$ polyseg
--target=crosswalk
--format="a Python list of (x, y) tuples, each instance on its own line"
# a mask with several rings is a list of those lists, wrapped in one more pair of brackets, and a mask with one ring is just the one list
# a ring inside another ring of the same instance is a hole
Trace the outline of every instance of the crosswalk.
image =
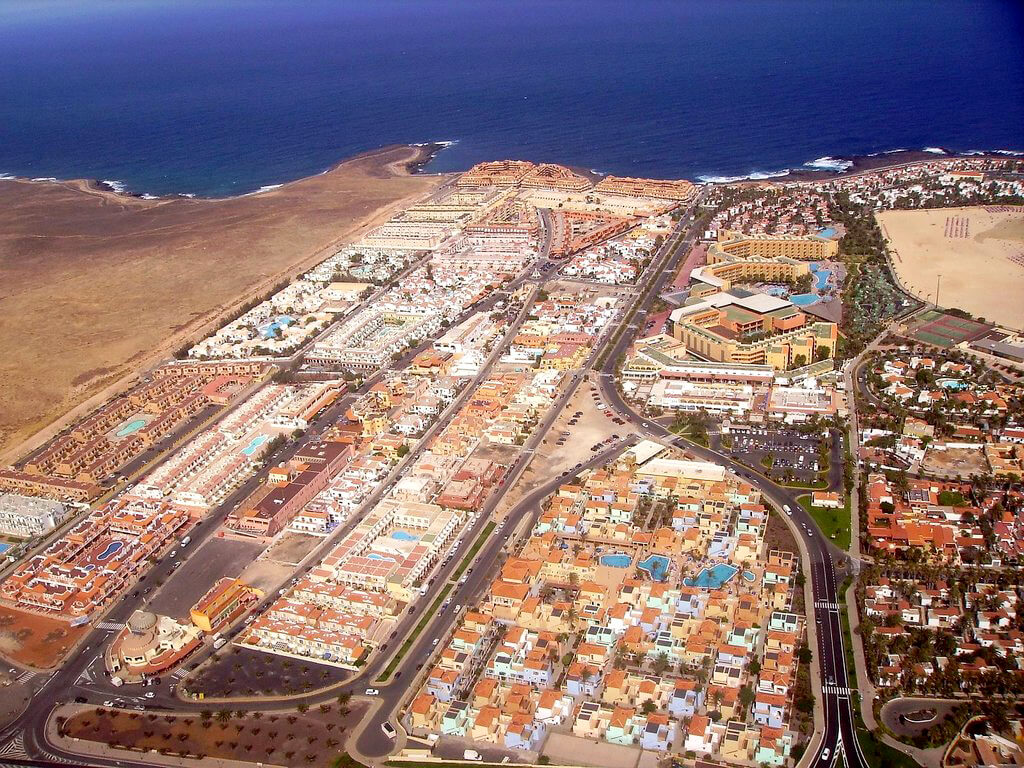
[(851, 694), (851, 689), (847, 687), (843, 687), (831, 684), (826, 684), (824, 687), (824, 693), (843, 697), (847, 697)]
[(171, 677), (175, 679), (181, 679), (185, 677), (188, 673), (188, 669), (184, 667), (180, 667), (172, 673)]
[(814, 607), (827, 610), (839, 610), (839, 606), (837, 602), (832, 602), (820, 600), (814, 602)]
[(16, 678), (16, 682), (21, 683), (26, 683), (32, 680), (38, 673), (32, 670), (25, 670)]
[(96, 625), (98, 629), (105, 631), (110, 631), (123, 629), (125, 625), (121, 622), (103, 621)]
[(14, 737), (2, 745), (0, 745), (0, 757), (6, 757), (18, 759), (28, 759), (29, 756), (24, 746), (22, 733), (18, 732)]

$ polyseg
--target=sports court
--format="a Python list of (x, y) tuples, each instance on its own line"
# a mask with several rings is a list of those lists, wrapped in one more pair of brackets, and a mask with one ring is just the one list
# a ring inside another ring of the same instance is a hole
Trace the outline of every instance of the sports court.
[(954, 346), (963, 342), (978, 339), (994, 326), (973, 320), (958, 317), (935, 310), (927, 310), (908, 323), (907, 335), (914, 340), (946, 348)]

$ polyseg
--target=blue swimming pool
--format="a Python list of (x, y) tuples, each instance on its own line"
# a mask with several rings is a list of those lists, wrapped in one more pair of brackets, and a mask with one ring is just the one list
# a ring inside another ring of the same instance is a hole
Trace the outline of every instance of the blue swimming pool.
[(398, 530), (400, 531), (395, 531), (391, 534), (391, 538), (400, 541), (418, 541), (419, 537), (404, 531)]
[(137, 431), (146, 425), (147, 421), (141, 418), (137, 418), (125, 424), (115, 433), (117, 437), (123, 437), (131, 434)]
[(10, 545), (5, 543), (0, 542), (0, 555), (1, 555), (9, 549), (10, 549)]
[(367, 559), (374, 560), (382, 560), (387, 559), (383, 555), (376, 553), (368, 553), (366, 556)]
[(748, 582), (753, 582), (756, 580), (756, 576), (753, 572), (749, 571), (744, 571), (742, 574), (742, 578)]
[(967, 383), (957, 379), (940, 379), (935, 383), (946, 389), (955, 390), (959, 391), (967, 388)]
[(809, 293), (807, 294), (798, 294), (789, 296), (789, 301), (798, 306), (807, 306), (816, 303), (821, 298), (815, 293)]
[(686, 578), (683, 583), (687, 586), (708, 589), (718, 589), (734, 577), (739, 570), (737, 567), (724, 563), (720, 563), (710, 568), (705, 568), (700, 571), (696, 578)]
[(638, 568), (646, 572), (655, 581), (663, 581), (667, 578), (670, 561), (667, 557), (656, 555), (652, 555), (638, 563)]
[(248, 456), (252, 456), (262, 445), (268, 441), (269, 437), (266, 435), (258, 435), (250, 441), (247, 447), (242, 450), (242, 453)]
[(124, 544), (122, 541), (110, 541), (103, 551), (96, 556), (96, 560), (100, 562), (106, 561), (123, 548)]
[(625, 568), (629, 567), (632, 561), (632, 557), (628, 554), (622, 553), (615, 553), (613, 554), (603, 555), (599, 558), (601, 565), (618, 568)]
[(836, 230), (832, 226), (817, 233), (819, 237), (827, 238), (831, 238), (836, 234)]
[(831, 270), (825, 269), (815, 269), (814, 271), (816, 278), (816, 290), (820, 292), (824, 291), (827, 286), (829, 278), (831, 275)]
[(289, 326), (295, 322), (294, 317), (283, 315), (277, 318), (273, 321), (262, 328), (262, 334), (264, 338), (269, 339), (274, 337), (278, 329)]

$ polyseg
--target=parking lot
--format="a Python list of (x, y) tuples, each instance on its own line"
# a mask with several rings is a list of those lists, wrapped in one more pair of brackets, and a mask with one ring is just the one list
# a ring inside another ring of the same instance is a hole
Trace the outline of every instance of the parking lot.
[(730, 454), (752, 468), (778, 479), (787, 479), (807, 483), (815, 480), (819, 471), (826, 468), (821, 463), (819, 452), (823, 441), (822, 435), (818, 433), (808, 435), (794, 429), (782, 429), (755, 427), (732, 427), (722, 440), (731, 440)]

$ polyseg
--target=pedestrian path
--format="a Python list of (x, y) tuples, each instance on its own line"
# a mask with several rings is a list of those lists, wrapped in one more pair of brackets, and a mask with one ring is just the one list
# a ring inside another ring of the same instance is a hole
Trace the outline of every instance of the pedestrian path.
[(814, 607), (827, 610), (839, 610), (839, 606), (837, 602), (832, 602), (820, 600), (814, 602)]
[(124, 623), (120, 622), (104, 621), (96, 625), (98, 629), (105, 631), (119, 630), (124, 628)]
[(21, 683), (26, 683), (32, 680), (38, 673), (32, 670), (25, 670), (16, 678), (16, 682)]
[(30, 757), (24, 747), (22, 732), (18, 732), (15, 736), (0, 747), (0, 757), (6, 757), (18, 759), (27, 759)]

